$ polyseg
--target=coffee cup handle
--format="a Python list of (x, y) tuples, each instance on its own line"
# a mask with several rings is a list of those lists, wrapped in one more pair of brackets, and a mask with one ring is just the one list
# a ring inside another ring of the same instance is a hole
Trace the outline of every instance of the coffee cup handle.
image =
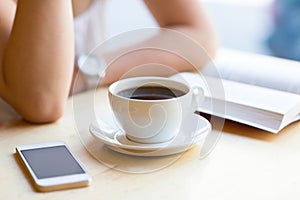
[(198, 86), (194, 86), (190, 89), (192, 89), (193, 99), (193, 108), (194, 110), (192, 111), (196, 111), (199, 110), (200, 105), (202, 104), (205, 96), (204, 95), (204, 91), (202, 87)]

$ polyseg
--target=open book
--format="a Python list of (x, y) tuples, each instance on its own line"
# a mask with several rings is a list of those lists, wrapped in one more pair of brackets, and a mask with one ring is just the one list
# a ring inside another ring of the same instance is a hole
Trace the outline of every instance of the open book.
[[(202, 74), (189, 73), (187, 72), (180, 73), (172, 77), (176, 79), (183, 79), (191, 85), (201, 85), (205, 91), (205, 100), (198, 110), (201, 112), (221, 117), (256, 127), (273, 133), (277, 133), (286, 126), (295, 121), (300, 119), (300, 62), (292, 61), (266, 56), (247, 53), (243, 53), (226, 50), (222, 50), (217, 57), (213, 65), (209, 65), (204, 69)], [(213, 72), (217, 68), (218, 74)]]

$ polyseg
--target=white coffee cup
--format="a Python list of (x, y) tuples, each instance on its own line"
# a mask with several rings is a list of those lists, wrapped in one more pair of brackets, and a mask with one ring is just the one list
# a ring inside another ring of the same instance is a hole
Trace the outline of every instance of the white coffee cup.
[[(192, 88), (190, 88), (187, 84), (167, 78), (159, 77), (134, 77), (120, 80), (110, 85), (108, 90), (110, 103), (113, 113), (120, 128), (124, 130), (127, 138), (135, 142), (144, 143), (156, 143), (167, 142), (176, 136), (180, 129), (183, 119), (188, 115), (194, 113), (204, 98), (203, 88), (197, 86)], [(178, 93), (174, 97), (173, 93)]]

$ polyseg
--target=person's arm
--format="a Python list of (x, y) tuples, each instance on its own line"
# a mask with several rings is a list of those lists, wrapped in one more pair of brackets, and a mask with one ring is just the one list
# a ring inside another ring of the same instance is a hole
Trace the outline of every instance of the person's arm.
[[(199, 0), (166, 0), (162, 1), (158, 0), (144, 0), (149, 9), (160, 26), (161, 27), (171, 29), (180, 32), (198, 43), (206, 51), (207, 55), (212, 58), (215, 56), (218, 45), (217, 40), (216, 33), (210, 19), (207, 14), (203, 6)], [(208, 61), (204, 59), (205, 60), (200, 61), (200, 65), (204, 64)]]
[[(106, 76), (102, 81), (103, 84), (108, 84), (127, 74), (128, 77), (134, 67), (140, 66), (138, 72), (133, 72), (132, 76), (148, 73), (154, 75), (168, 76), (175, 72), (186, 71), (194, 71), (195, 67), (199, 70), (212, 58), (215, 56), (217, 49), (217, 39), (213, 27), (202, 6), (198, 0), (144, 0), (146, 4), (161, 28), (163, 28), (157, 35), (141, 43), (134, 45), (112, 55), (106, 55), (107, 62), (109, 63), (114, 59), (116, 55), (120, 55), (127, 52), (130, 52), (115, 61), (111, 64), (106, 72)], [(166, 66), (165, 70), (156, 70), (158, 65)], [(135, 49), (141, 49), (136, 51), (131, 51)], [(167, 69), (169, 66), (170, 70)]]
[(51, 122), (56, 120), (62, 115), (69, 92), (73, 70), (74, 56), (73, 22), (72, 5), (71, 0), (19, 0), (17, 7), (12, 0), (0, 0), (0, 96), (15, 108), (17, 112), (21, 114), (25, 120), (38, 123)]

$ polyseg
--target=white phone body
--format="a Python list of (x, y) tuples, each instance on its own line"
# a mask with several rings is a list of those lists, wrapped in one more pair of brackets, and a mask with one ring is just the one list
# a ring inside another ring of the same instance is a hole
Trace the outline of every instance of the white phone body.
[(87, 186), (91, 183), (91, 178), (80, 162), (78, 161), (64, 142), (48, 142), (46, 143), (24, 145), (17, 147), (16, 150), (18, 156), (30, 174), (35, 184), (35, 188), (39, 191), (50, 191), (70, 188)]

